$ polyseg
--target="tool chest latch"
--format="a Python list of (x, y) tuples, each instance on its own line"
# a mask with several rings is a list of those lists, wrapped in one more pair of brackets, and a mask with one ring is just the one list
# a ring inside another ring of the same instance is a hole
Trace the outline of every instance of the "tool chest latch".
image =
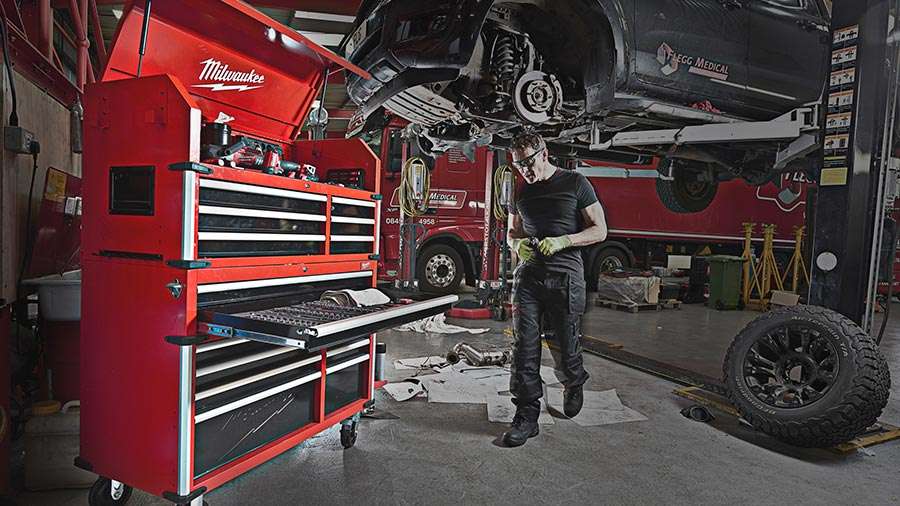
[(202, 174), (212, 174), (212, 169), (201, 164), (193, 162), (184, 162), (174, 163), (169, 165), (169, 169), (175, 171), (191, 171), (196, 172)]

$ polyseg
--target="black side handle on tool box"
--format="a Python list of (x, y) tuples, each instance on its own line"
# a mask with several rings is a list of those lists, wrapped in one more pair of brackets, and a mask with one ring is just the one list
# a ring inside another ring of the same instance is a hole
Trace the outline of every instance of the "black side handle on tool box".
[(212, 265), (211, 262), (202, 260), (172, 260), (165, 262), (168, 266), (180, 269), (189, 270), (208, 268)]
[(210, 168), (198, 163), (194, 162), (187, 161), (185, 162), (173, 163), (168, 166), (169, 169), (175, 171), (193, 171), (202, 174), (212, 174), (213, 170)]
[(211, 336), (205, 335), (196, 335), (192, 336), (166, 336), (165, 339), (166, 342), (179, 346), (190, 346), (202, 344), (209, 340)]

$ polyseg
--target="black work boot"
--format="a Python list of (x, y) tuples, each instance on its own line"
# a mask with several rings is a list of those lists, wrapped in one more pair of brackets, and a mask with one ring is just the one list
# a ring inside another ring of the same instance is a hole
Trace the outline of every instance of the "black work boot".
[(568, 418), (573, 418), (579, 414), (583, 405), (583, 385), (572, 387), (566, 387), (564, 391), (564, 413)]
[(528, 421), (523, 415), (517, 413), (514, 418), (509, 430), (503, 434), (502, 439), (503, 443), (509, 447), (517, 447), (525, 444), (529, 438), (539, 435), (539, 427), (537, 422)]

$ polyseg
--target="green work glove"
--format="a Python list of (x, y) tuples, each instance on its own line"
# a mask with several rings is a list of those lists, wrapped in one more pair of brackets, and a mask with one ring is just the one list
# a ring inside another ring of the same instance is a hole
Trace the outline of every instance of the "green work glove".
[(560, 236), (558, 237), (552, 237), (541, 240), (538, 246), (542, 254), (549, 257), (573, 245), (572, 242), (568, 236)]
[(517, 256), (524, 262), (532, 262), (536, 256), (536, 252), (532, 247), (528, 239), (515, 239), (513, 242), (513, 248), (516, 252)]

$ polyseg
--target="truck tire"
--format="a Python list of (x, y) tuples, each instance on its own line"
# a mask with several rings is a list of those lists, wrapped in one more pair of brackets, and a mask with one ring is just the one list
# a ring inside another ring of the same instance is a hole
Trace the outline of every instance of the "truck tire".
[(744, 418), (755, 428), (784, 442), (801, 447), (830, 447), (853, 439), (876, 422), (887, 402), (890, 391), (890, 372), (886, 361), (872, 338), (852, 321), (837, 312), (814, 306), (796, 306), (772, 311), (750, 322), (737, 336), (729, 348), (724, 365), (724, 380), (731, 400)]
[(456, 250), (450, 246), (443, 244), (437, 244), (426, 247), (419, 256), (416, 264), (417, 276), (420, 290), (430, 293), (448, 294), (457, 292), (465, 273), (465, 267), (462, 258)]
[(718, 182), (708, 182), (694, 181), (676, 176), (673, 180), (668, 180), (660, 178), (656, 179), (656, 190), (661, 201), (666, 208), (676, 213), (696, 213), (705, 210), (711, 203), (717, 194)]
[(630, 255), (625, 251), (617, 247), (606, 246), (600, 249), (594, 257), (591, 265), (588, 271), (590, 278), (586, 280), (588, 289), (592, 291), (596, 291), (599, 276), (604, 272), (620, 269), (627, 269), (631, 267), (631, 262)]

